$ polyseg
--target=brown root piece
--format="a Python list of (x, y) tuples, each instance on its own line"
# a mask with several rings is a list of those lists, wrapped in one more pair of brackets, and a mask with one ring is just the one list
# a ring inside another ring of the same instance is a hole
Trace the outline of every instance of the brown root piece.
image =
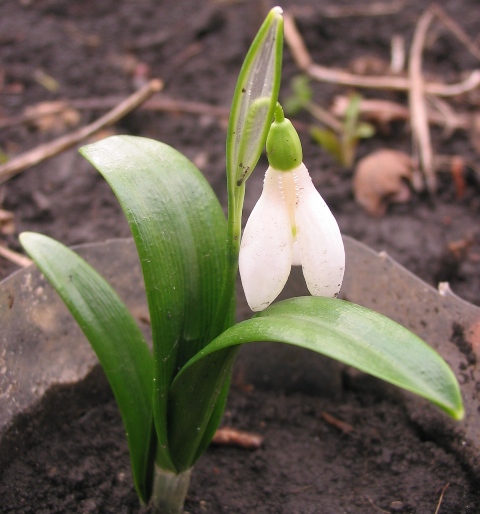
[(229, 446), (236, 446), (248, 449), (259, 449), (263, 443), (264, 438), (260, 435), (234, 429), (230, 427), (224, 427), (217, 430), (212, 440), (213, 444)]
[(374, 216), (380, 216), (384, 215), (390, 203), (402, 203), (408, 201), (411, 193), (408, 184), (412, 178), (412, 170), (413, 166), (411, 157), (405, 153), (393, 150), (380, 150), (363, 158), (358, 164), (355, 171), (353, 182), (355, 200), (370, 214)]
[(353, 426), (348, 423), (343, 421), (325, 411), (321, 413), (321, 418), (329, 424), (329, 425), (333, 426), (345, 434), (349, 434), (354, 430)]

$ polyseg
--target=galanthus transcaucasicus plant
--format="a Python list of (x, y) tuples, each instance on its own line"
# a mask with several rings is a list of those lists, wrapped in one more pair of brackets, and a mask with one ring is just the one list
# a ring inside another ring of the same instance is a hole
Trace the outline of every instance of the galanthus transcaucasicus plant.
[[(182, 154), (160, 142), (134, 136), (113, 136), (82, 148), (81, 153), (100, 171), (114, 191), (130, 224), (142, 267), (151, 322), (152, 351), (131, 314), (108, 283), (77, 254), (46, 236), (27, 232), (20, 235), (23, 246), (65, 302), (97, 354), (117, 400), (127, 436), (134, 484), (141, 502), (162, 513), (181, 513), (192, 468), (207, 448), (222, 418), (227, 398), (232, 367), (240, 345), (257, 341), (279, 342), (310, 349), (357, 368), (428, 399), (457, 420), (464, 414), (456, 377), (439, 355), (418, 337), (386, 317), (365, 308), (336, 298), (342, 281), (345, 258), (340, 233), (334, 217), (314, 187), (303, 162), (299, 138), (277, 103), (280, 81), (283, 38), (283, 13), (278, 7), (271, 10), (253, 42), (242, 67), (234, 95), (227, 134), (226, 159), (228, 202), (227, 220), (218, 199), (198, 169)], [(266, 145), (270, 166), (266, 174), (263, 193), (248, 222), (240, 248), (241, 220), (246, 183)], [(289, 299), (271, 304), (286, 282), (292, 264), (301, 264), (311, 296)], [(241, 275), (248, 303), (257, 313), (252, 318), (235, 324), (235, 286), (240, 256)]]

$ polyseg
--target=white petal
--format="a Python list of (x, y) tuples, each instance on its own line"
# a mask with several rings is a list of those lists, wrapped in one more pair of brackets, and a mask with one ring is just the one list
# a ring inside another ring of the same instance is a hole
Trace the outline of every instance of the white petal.
[(292, 265), (297, 266), (301, 265), (301, 257), (297, 239), (295, 240), (293, 244), (292, 251)]
[(291, 269), (293, 237), (289, 220), (287, 208), (281, 193), (280, 182), (282, 173), (269, 167), (265, 176), (263, 192), (259, 200), (255, 206), (246, 225), (242, 239), (239, 260), (240, 275), (248, 304), (253, 311), (259, 311), (265, 309), (278, 295), (282, 290), (288, 278)]
[(315, 296), (335, 297), (339, 292), (343, 279), (345, 264), (345, 255), (343, 242), (338, 225), (332, 213), (314, 186), (306, 168), (303, 164), (298, 168), (294, 170), (298, 192), (298, 198), (295, 216), (297, 231), (297, 239), (300, 252), (304, 276), (310, 293)]

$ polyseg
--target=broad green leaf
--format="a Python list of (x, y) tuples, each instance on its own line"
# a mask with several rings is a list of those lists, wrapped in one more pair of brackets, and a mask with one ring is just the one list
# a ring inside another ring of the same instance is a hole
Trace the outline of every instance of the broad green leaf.
[[(170, 392), (171, 401), (180, 404), (187, 402), (189, 398), (185, 394), (188, 382), (195, 378), (197, 391), (203, 391), (204, 405), (194, 405), (191, 419), (184, 421), (193, 427), (198, 423), (202, 412), (207, 409), (212, 393), (212, 382), (203, 378), (213, 373), (222, 362), (228, 349), (246, 343), (258, 341), (281, 342), (306, 348), (325, 355), (426, 398), (456, 419), (463, 418), (463, 407), (458, 384), (452, 371), (441, 357), (421, 339), (389, 318), (355, 304), (336, 299), (317, 297), (302, 297), (283, 301), (272, 305), (251, 319), (237, 324), (225, 331), (188, 362), (176, 377)], [(185, 455), (185, 464), (190, 456)]]
[(138, 493), (143, 502), (148, 502), (151, 473), (149, 468), (153, 465), (151, 452), (153, 431), (152, 400), (153, 390), (153, 361), (152, 356), (140, 330), (129, 312), (116, 293), (100, 275), (78, 255), (61, 244), (43, 235), (27, 232), (20, 235), (22, 245), (61, 297), (83, 331), (97, 355), (115, 395), (125, 427), (131, 458), (134, 481)]
[(113, 189), (129, 222), (139, 254), (143, 272), (151, 320), (154, 352), (155, 401), (154, 406), (155, 424), (159, 441), (158, 463), (164, 468), (176, 471), (169, 449), (167, 399), (169, 386), (179, 368), (225, 328), (225, 319), (215, 316), (225, 263), (226, 220), (218, 200), (202, 174), (186, 157), (167, 145), (148, 139), (129, 136), (114, 136), (82, 148), (81, 152), (102, 174)]
[(263, 150), (277, 100), (280, 85), (283, 42), (283, 21), (281, 8), (277, 7), (271, 10), (258, 32), (248, 52), (241, 69), (234, 94), (227, 133), (227, 173), (229, 189), (229, 198), (233, 198), (233, 188), (245, 181), (253, 170)]

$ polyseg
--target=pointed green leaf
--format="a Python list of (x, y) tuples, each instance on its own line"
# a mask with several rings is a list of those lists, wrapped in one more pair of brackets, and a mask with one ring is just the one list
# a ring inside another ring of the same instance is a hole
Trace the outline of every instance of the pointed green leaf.
[(338, 162), (342, 162), (343, 159), (342, 154), (342, 148), (339, 139), (338, 135), (333, 131), (327, 128), (320, 128), (316, 126), (312, 126), (309, 130), (310, 134), (314, 141), (318, 144), (334, 157)]
[[(282, 342), (306, 348), (325, 355), (426, 398), (456, 419), (462, 419), (463, 407), (458, 384), (452, 371), (441, 357), (421, 339), (403, 327), (386, 317), (363, 307), (337, 299), (317, 297), (302, 297), (283, 301), (272, 305), (251, 319), (237, 324), (225, 331), (187, 363), (177, 376), (170, 391), (171, 401), (180, 405), (189, 401), (188, 392), (189, 384), (194, 378), (198, 397), (204, 399), (202, 405), (196, 403), (190, 413), (192, 417), (183, 419), (183, 429), (186, 433), (199, 423), (203, 411), (207, 410), (211, 397), (216, 392), (209, 377), (218, 372), (218, 383), (221, 383), (221, 374), (217, 370), (222, 368), (228, 349), (246, 343), (258, 341)], [(184, 455), (186, 464), (190, 455)]]
[(151, 319), (154, 354), (155, 397), (154, 408), (155, 424), (159, 441), (158, 462), (163, 468), (176, 470), (169, 451), (167, 409), (167, 395), (170, 384), (178, 369), (224, 328), (222, 318), (220, 327), (213, 326), (225, 262), (226, 220), (218, 200), (202, 174), (186, 157), (167, 145), (148, 139), (129, 136), (114, 136), (82, 148), (81, 152), (102, 174), (109, 183), (120, 202), (131, 228), (139, 254), (143, 272)]
[(20, 242), (61, 297), (88, 339), (99, 359), (116, 398), (126, 431), (130, 453), (134, 480), (137, 491), (142, 501), (148, 502), (151, 458), (153, 424), (152, 407), (153, 381), (153, 360), (149, 349), (139, 328), (125, 306), (116, 293), (100, 275), (78, 255), (61, 244), (43, 235), (28, 232), (20, 235)]

